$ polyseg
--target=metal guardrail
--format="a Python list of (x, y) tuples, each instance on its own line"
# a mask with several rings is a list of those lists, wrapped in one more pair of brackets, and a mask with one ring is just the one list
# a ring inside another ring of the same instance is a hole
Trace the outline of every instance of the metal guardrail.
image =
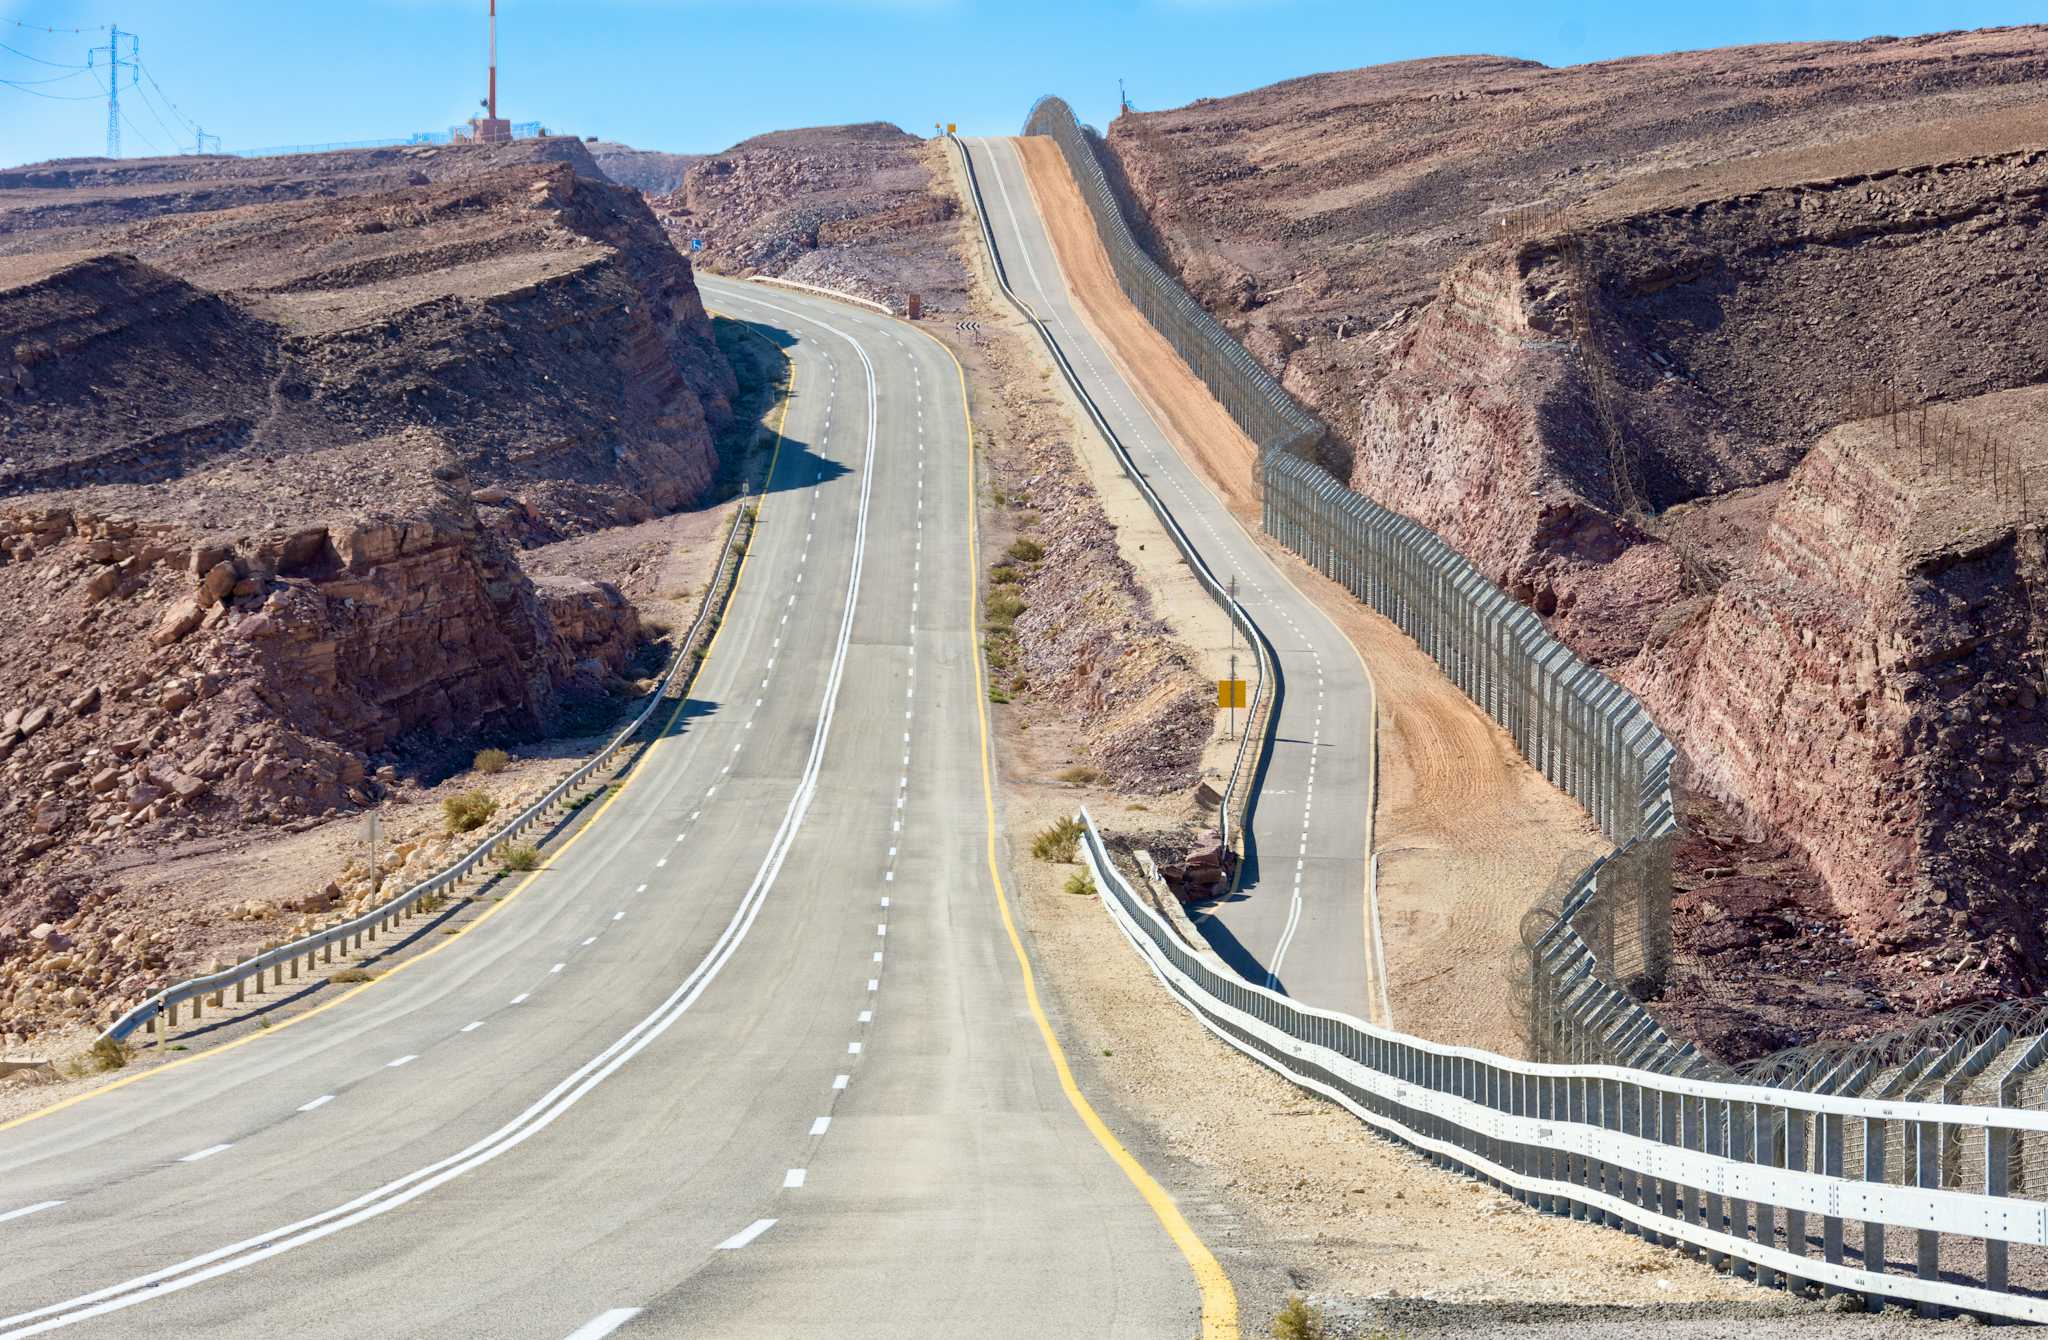
[(264, 973), (277, 973), (279, 983), (287, 967), (296, 978), (300, 959), (311, 972), (317, 953), (331, 963), (334, 946), (352, 938), (358, 948), (366, 935), (374, 942), (380, 930), (395, 927), (399, 917), (422, 900), (461, 885), (503, 846), (525, 832), (618, 755), (647, 724), (681, 676), (684, 690), (700, 658), (694, 656), (698, 641), (731, 592), (728, 572), (739, 552), (742, 529), (751, 538), (753, 519), (744, 494), (728, 533), (703, 604), (679, 646), (675, 657), (641, 713), (593, 756), (455, 863), (363, 914), (270, 949), (220, 971), (169, 985), (117, 1018), (101, 1035), (102, 1040), (123, 1041), (144, 1025), (173, 1027), (181, 1005), (192, 1001), (195, 1018), (201, 1017), (206, 996), (218, 1007), (221, 993), (232, 987), (240, 1001), (244, 984), (254, 978), (260, 991)]
[(1122, 876), (1085, 809), (1082, 855), (1114, 919), (1167, 990), (1219, 1038), (1292, 1081), (1339, 1103), (1375, 1129), (1542, 1212), (1613, 1226), (1706, 1260), (1765, 1286), (1859, 1293), (1873, 1309), (1888, 1300), (2036, 1322), (2048, 1320), (2048, 1203), (2013, 1194), (2020, 1151), (2048, 1144), (2048, 1111), (1850, 1097), (1609, 1067), (1522, 1061), (1479, 1050), (1438, 1044), (1302, 1004), (1241, 978), (1212, 954), (1185, 945)]
[[(972, 159), (956, 137), (949, 136), (960, 158), (987, 251), (1001, 291), (1013, 307), (1036, 330), (1057, 367), (1125, 473), (1141, 493), (1199, 583), (1218, 603), (1255, 650), (1257, 679), (1233, 766), (1218, 802), (1218, 831), (1222, 844), (1242, 857), (1257, 792), (1252, 782), (1269, 749), (1284, 685), (1270, 643), (1242, 605), (1215, 576), (1162, 499), (1158, 496), (1084, 386), (1052, 332), (1013, 291), (993, 233)], [(1233, 885), (1245, 862), (1240, 860), (1231, 880)]]
[(748, 282), (782, 287), (806, 292), (865, 307), (885, 316), (897, 315), (888, 305), (847, 292), (805, 282), (789, 280), (779, 276), (753, 275), (748, 277)]

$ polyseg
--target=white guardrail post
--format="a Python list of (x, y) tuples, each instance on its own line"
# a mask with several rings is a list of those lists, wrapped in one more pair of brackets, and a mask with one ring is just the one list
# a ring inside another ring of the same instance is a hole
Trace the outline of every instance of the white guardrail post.
[[(2048, 1203), (2012, 1196), (2010, 1157), (2016, 1140), (2048, 1140), (2048, 1111), (1803, 1091), (1619, 1067), (1526, 1061), (1428, 1041), (1298, 1003), (1239, 977), (1211, 953), (1186, 946), (1130, 887), (1084, 809), (1082, 855), (1111, 916), (1168, 992), (1223, 1041), (1444, 1166), (1482, 1179), (1536, 1208), (1624, 1229), (1774, 1287), (1860, 1293), (1873, 1308), (1885, 1301), (2035, 1322), (2048, 1321), (2039, 1266), (2048, 1263)], [(1922, 1059), (1892, 1086), (1948, 1098), (1943, 1066)], [(1982, 1189), (1943, 1167), (1982, 1136)], [(1887, 1269), (1885, 1247), (1892, 1230), (1914, 1235), (1911, 1273)], [(2015, 1244), (2031, 1255), (2033, 1292), (2012, 1291), (2010, 1257)], [(1887, 1179), (1886, 1143), (1893, 1130), (1903, 1137), (1902, 1181)], [(1859, 1135), (1863, 1158), (1855, 1175), (1845, 1170), (1849, 1130)], [(1861, 1224), (1856, 1259), (1845, 1260), (1844, 1223)]]
[(471, 877), (485, 873), (485, 862), (505, 844), (548, 815), (617, 756), (635, 738), (676, 686), (687, 690), (697, 642), (729, 593), (728, 576), (738, 550), (742, 528), (751, 533), (750, 500), (743, 492), (704, 601), (645, 708), (608, 743), (561, 782), (447, 868), (360, 915), (282, 945), (271, 947), (227, 969), (167, 986), (115, 1020), (100, 1037), (121, 1042), (145, 1026), (162, 1039), (177, 1025), (181, 1006), (190, 1001), (196, 1021), (209, 994), (218, 1009), (224, 990), (232, 985), (237, 1003), (243, 1002), (245, 984), (262, 996), (267, 973), (271, 987), (283, 988), (288, 970), (294, 981), (300, 976), (302, 956), (307, 974), (316, 972), (316, 951), (331, 963), (334, 944), (356, 949), (376, 942), (380, 931), (396, 932), (403, 917), (413, 915), (424, 898), (458, 889)]

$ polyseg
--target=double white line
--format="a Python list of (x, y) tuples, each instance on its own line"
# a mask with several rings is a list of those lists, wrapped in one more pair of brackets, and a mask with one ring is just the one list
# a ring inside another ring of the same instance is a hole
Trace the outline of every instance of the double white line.
[[(662, 1004), (505, 1125), (455, 1154), (407, 1174), (339, 1206), (147, 1274), (69, 1300), (0, 1319), (0, 1340), (36, 1335), (172, 1294), (274, 1257), (386, 1213), (511, 1150), (545, 1128), (669, 1028), (693, 1005), (745, 938), (776, 879), (815, 794), (851, 636), (862, 572), (876, 442), (876, 388), (873, 364), (857, 339), (822, 321), (813, 323), (851, 343), (866, 371), (868, 427), (853, 556), (842, 619), (812, 745), (800, 781), (751, 886), (709, 953)], [(763, 306), (796, 318), (800, 314), (765, 302)]]

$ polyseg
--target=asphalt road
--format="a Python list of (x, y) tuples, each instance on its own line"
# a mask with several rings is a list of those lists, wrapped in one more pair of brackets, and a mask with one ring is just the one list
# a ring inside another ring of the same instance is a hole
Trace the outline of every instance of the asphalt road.
[(729, 617), (687, 708), (626, 785), (529, 887), (434, 958), (336, 1008), (0, 1133), (0, 1337), (71, 1327), (96, 1335), (517, 1336), (1174, 1336), (1196, 1331), (1195, 1279), (1150, 1206), (1071, 1108), (1027, 1004), (986, 858), (981, 719), (969, 590), (970, 463), (955, 365), (936, 344), (898, 324), (823, 300), (705, 279), (712, 306), (785, 332), (798, 370), (785, 441)]
[(1272, 757), (1250, 826), (1252, 849), (1238, 895), (1213, 905), (1196, 920), (1218, 953), (1242, 974), (1316, 1006), (1377, 1018), (1369, 975), (1366, 898), (1368, 824), (1372, 811), (1370, 737), (1374, 701), (1369, 680), (1354, 647), (1322, 612), (1287, 581), (1182, 456), (1078, 315), (1014, 146), (1008, 139), (961, 140), (971, 156), (1010, 287), (1048, 327), (1117, 435), (1220, 581), (1236, 577), (1240, 601), (1276, 649), (1285, 687)]

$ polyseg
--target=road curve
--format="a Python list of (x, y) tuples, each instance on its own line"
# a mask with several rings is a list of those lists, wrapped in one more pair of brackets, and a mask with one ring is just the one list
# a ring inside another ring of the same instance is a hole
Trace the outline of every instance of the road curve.
[(1162, 1216), (1074, 1112), (1027, 1001), (990, 874), (970, 556), (971, 463), (956, 368), (939, 346), (904, 326), (827, 301), (704, 278), (711, 304), (774, 333), (798, 369), (783, 444), (730, 615), (687, 705), (631, 778), (532, 884), (434, 960), (274, 1035), (149, 1077), (0, 1133), (0, 1338), (69, 1329), (92, 1335), (895, 1336), (932, 1334), (1186, 1336), (1198, 1329), (1202, 1299)]
[(1217, 951), (1242, 974), (1317, 1006), (1377, 1018), (1379, 993), (1369, 989), (1366, 893), (1368, 832), (1372, 805), (1372, 686), (1355, 649), (1324, 613), (1290, 584), (1186, 461), (1080, 316), (1012, 140), (964, 139), (1010, 286), (1057, 339), (1095, 403), (1219, 580), (1236, 579), (1240, 600), (1276, 650), (1285, 687), (1272, 755), (1250, 828), (1253, 851), (1236, 897), (1221, 901), (1196, 920)]

